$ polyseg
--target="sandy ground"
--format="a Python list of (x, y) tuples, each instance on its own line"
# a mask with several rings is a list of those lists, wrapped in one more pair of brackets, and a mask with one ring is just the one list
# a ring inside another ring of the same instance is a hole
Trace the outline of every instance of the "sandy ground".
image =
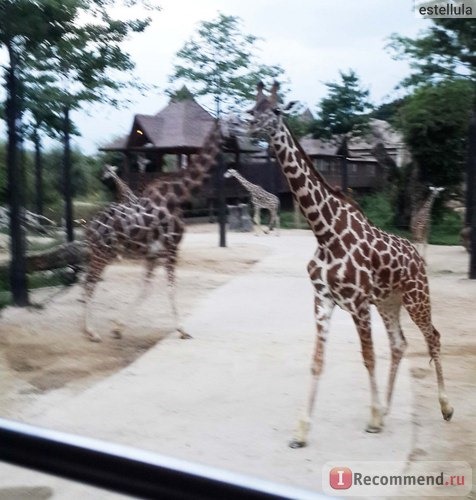
[[(143, 269), (139, 263), (131, 261), (118, 261), (107, 268), (94, 296), (92, 325), (104, 340), (98, 344), (87, 342), (81, 333), (82, 315), (82, 289), (80, 285), (65, 289), (46, 289), (32, 293), (31, 301), (35, 306), (27, 309), (9, 308), (1, 313), (0, 322), (0, 405), (2, 416), (15, 418), (22, 415), (22, 411), (33, 401), (41, 408), (41, 395), (60, 388), (73, 395), (128, 365), (168, 335), (173, 327), (168, 298), (165, 292), (166, 280), (164, 270), (158, 267), (150, 296), (135, 307), (134, 303), (142, 285)], [(224, 249), (207, 243), (190, 246), (184, 245), (179, 257), (177, 273), (177, 304), (182, 320), (190, 315), (207, 293), (248, 270), (270, 250), (260, 244), (240, 245)], [(110, 334), (117, 317), (125, 324), (124, 337), (117, 343)], [(189, 233), (214, 231), (215, 227), (203, 226), (199, 227), (191, 226)]]
[[(123, 382), (112, 376), (128, 366), (136, 367), (133, 376), (139, 377), (142, 355), (145, 367), (153, 346), (160, 351), (160, 341), (165, 340), (167, 348), (193, 353), (194, 346), (186, 341), (173, 341), (169, 336), (171, 325), (168, 303), (164, 292), (165, 276), (160, 271), (151, 296), (130, 314), (127, 308), (140, 289), (142, 270), (137, 264), (124, 261), (109, 267), (96, 294), (94, 324), (105, 340), (100, 344), (88, 343), (81, 335), (81, 291), (78, 285), (50, 298), (52, 290), (35, 295), (35, 301), (46, 304), (41, 309), (23, 310), (11, 308), (4, 311), (0, 320), (0, 416), (37, 423), (61, 422), (62, 415), (59, 410), (49, 419), (44, 417), (53, 407), (74, 409), (74, 402), (111, 382), (110, 389)], [(476, 319), (476, 282), (467, 279), (468, 256), (461, 247), (433, 247), (429, 249), (429, 269), (435, 324), (442, 334), (443, 362), (448, 392), (456, 413), (451, 424), (443, 422), (439, 413), (433, 367), (429, 365), (426, 348), (421, 335), (404, 315), (404, 328), (409, 344), (406, 369), (411, 375), (408, 386), (402, 381), (395, 403), (404, 402), (411, 391), (411, 429), (402, 440), (402, 451), (409, 460), (409, 471), (415, 461), (461, 460), (474, 465), (476, 434), (474, 419), (476, 412), (475, 384), (476, 380), (476, 341), (474, 334)], [(257, 238), (252, 235), (242, 235), (227, 249), (219, 249), (210, 234), (199, 235), (205, 229), (192, 227), (183, 247), (178, 272), (178, 301), (185, 323), (193, 316), (198, 331), (206, 331), (208, 324), (200, 325), (200, 312), (207, 298), (216, 301), (218, 314), (220, 305), (217, 293), (243, 277), (252, 283), (254, 266), (272, 253), (269, 237), (277, 246), (279, 239), (270, 236)], [(49, 498), (53, 491), (44, 485), (10, 489), (0, 480), (0, 498)], [(108, 335), (113, 319), (123, 316), (128, 328), (119, 342)], [(294, 460), (287, 450), (278, 464), (274, 463), (265, 474), (267, 479), (282, 480), (281, 461)], [(310, 446), (300, 460), (310, 470), (319, 470), (313, 463), (315, 451)], [(260, 379), (263, 361), (250, 357), (248, 366), (255, 370), (250, 379)], [(286, 276), (286, 270), (276, 261), (270, 268), (269, 259), (267, 273), (277, 277)], [(393, 427), (389, 424), (388, 435), (398, 440), (398, 419), (406, 417), (397, 413)], [(126, 442), (120, 429), (101, 437)], [(366, 438), (353, 437), (356, 449), (372, 445)], [(226, 464), (228, 468), (249, 472), (238, 460)], [(292, 354), (291, 347), (276, 339), (277, 349)], [(282, 368), (290, 378), (292, 390), (295, 365)], [(402, 459), (401, 455), (389, 449), (387, 460)], [(245, 343), (236, 345), (236, 351), (243, 352), (250, 344), (250, 338)], [(342, 412), (342, 425), (349, 425), (349, 412)], [(251, 464), (255, 457), (250, 449), (244, 459)], [(306, 232), (284, 232), (288, 239)], [(291, 292), (295, 277), (291, 271), (288, 278)], [(88, 493), (89, 498), (104, 498), (103, 494)], [(82, 432), (80, 427), (72, 429), (65, 423), (64, 430)], [(287, 388), (282, 388), (278, 398), (288, 395)], [(176, 382), (177, 373), (170, 373), (170, 381)], [(307, 365), (298, 367), (303, 374), (309, 369)], [(325, 441), (325, 435), (318, 434), (316, 441)], [(201, 456), (190, 453), (190, 459), (199, 460)], [(261, 285), (258, 279), (254, 285), (258, 293)], [(363, 427), (363, 420), (350, 426)], [(175, 442), (170, 444), (170, 450), (178, 449)], [(361, 366), (360, 357), (351, 361)], [(303, 480), (296, 485), (310, 487)], [(217, 367), (226, 362), (217, 358)], [(218, 453), (217, 465), (224, 461)], [(335, 345), (337, 351), (348, 347)], [(138, 436), (132, 436), (130, 442), (135, 443)], [(250, 315), (254, 312), (251, 306), (246, 311)], [(310, 347), (302, 345), (302, 353)], [(54, 498), (70, 498), (56, 494)], [(217, 340), (211, 336), (212, 347)], [(212, 385), (210, 395), (217, 389)], [(311, 302), (302, 306), (305, 311)], [(186, 442), (183, 457), (187, 456)], [(268, 316), (270, 326), (274, 320)]]

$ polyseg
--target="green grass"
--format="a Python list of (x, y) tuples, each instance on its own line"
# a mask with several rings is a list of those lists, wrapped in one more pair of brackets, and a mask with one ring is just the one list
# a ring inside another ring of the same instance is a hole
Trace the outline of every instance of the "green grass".
[(280, 224), (282, 228), (287, 229), (310, 229), (308, 224), (300, 212), (299, 211), (298, 223), (297, 227), (295, 221), (295, 216), (294, 211), (282, 211), (280, 214)]
[(448, 245), (460, 245), (460, 232), (463, 227), (463, 222), (461, 216), (454, 212), (448, 210), (443, 213), (443, 216), (432, 224), (429, 240), (429, 244)]
[[(389, 198), (383, 193), (363, 197), (360, 201), (361, 206), (368, 218), (378, 227), (391, 233), (411, 239), (411, 235), (410, 231), (397, 228), (393, 223), (394, 213)], [(440, 217), (432, 222), (429, 240), (429, 244), (450, 245), (456, 245), (460, 244), (460, 239), (459, 234), (463, 226), (461, 217), (457, 213), (445, 208)]]

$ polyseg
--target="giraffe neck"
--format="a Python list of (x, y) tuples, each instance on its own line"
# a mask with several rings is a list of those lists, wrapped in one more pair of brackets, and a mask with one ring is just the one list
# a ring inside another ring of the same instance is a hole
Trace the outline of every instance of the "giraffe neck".
[(422, 211), (422, 215), (427, 216), (428, 216), (431, 210), (433, 204), (437, 196), (437, 192), (431, 192), (427, 199), (424, 203), (421, 210)]
[(287, 179), (292, 192), (300, 207), (301, 212), (307, 220), (314, 233), (320, 242), (325, 243), (325, 240), (334, 237), (343, 231), (347, 223), (347, 215), (350, 211), (363, 223), (368, 224), (365, 216), (341, 193), (331, 188), (314, 168), (311, 161), (304, 152), (287, 127), (281, 119), (277, 128), (270, 136), (270, 142), (276, 154), (278, 160)]
[(249, 191), (250, 191), (259, 186), (257, 186), (249, 181), (243, 177), (237, 172), (233, 173), (234, 177)]
[(112, 177), (115, 183), (118, 193), (119, 199), (122, 201), (133, 200), (137, 198), (129, 187), (116, 173), (112, 173)]
[(207, 137), (199, 154), (195, 155), (192, 159), (183, 176), (183, 193), (182, 191), (180, 202), (188, 201), (196, 192), (198, 192), (210, 174), (211, 167), (215, 164), (216, 158), (220, 150), (221, 138), (218, 122), (210, 134)]

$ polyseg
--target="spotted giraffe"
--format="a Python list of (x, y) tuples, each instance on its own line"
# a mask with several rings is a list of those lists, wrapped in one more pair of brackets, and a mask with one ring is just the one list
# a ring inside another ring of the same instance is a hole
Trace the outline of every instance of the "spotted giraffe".
[(251, 195), (251, 202), (253, 206), (254, 216), (254, 220), (257, 229), (264, 231), (261, 225), (260, 214), (261, 209), (266, 209), (270, 212), (269, 231), (276, 227), (278, 235), (280, 226), (279, 213), (279, 207), (280, 205), (279, 198), (275, 195), (266, 191), (260, 186), (252, 183), (245, 178), (238, 172), (234, 169), (228, 169), (223, 176), (227, 178), (235, 177)]
[(112, 165), (108, 165), (106, 164), (103, 168), (101, 178), (103, 181), (112, 180), (115, 184), (117, 192), (117, 197), (119, 202), (124, 203), (130, 203), (137, 202), (138, 198), (129, 187), (119, 176), (117, 173), (117, 167)]
[[(190, 338), (180, 325), (175, 299), (175, 270), (178, 248), (184, 232), (184, 223), (177, 214), (171, 214), (165, 207), (160, 207), (149, 198), (139, 198), (135, 201), (121, 204), (113, 203), (89, 222), (86, 228), (85, 237), (89, 252), (89, 260), (84, 285), (85, 293), (84, 324), (83, 331), (90, 340), (100, 342), (101, 338), (90, 325), (90, 306), (95, 288), (106, 266), (119, 256), (145, 260), (146, 276), (145, 274), (146, 285), (142, 288), (140, 299), (146, 295), (156, 266), (163, 260), (166, 269), (168, 284), (168, 292), (174, 320), (174, 325), (181, 338)], [(117, 321), (113, 333), (120, 338), (123, 326), (121, 322)]]
[(431, 212), (434, 201), (444, 189), (443, 187), (437, 187), (429, 186), (430, 193), (421, 206), (412, 214), (410, 226), (414, 244), (416, 245), (424, 260), (426, 260), (426, 253), (431, 224)]
[[(221, 138), (218, 120), (207, 137), (199, 154), (194, 156), (187, 172), (180, 181), (169, 183), (154, 182), (146, 188), (142, 197), (138, 198), (133, 194), (127, 203), (114, 203), (91, 220), (86, 229), (86, 241), (89, 251), (89, 262), (84, 285), (86, 296), (84, 314), (84, 332), (91, 341), (101, 341), (100, 337), (91, 327), (89, 323), (91, 301), (98, 281), (106, 266), (119, 256), (146, 260), (146, 284), (138, 298), (144, 297), (152, 278), (154, 269), (159, 262), (164, 261), (168, 280), (168, 292), (174, 318), (175, 328), (182, 338), (190, 338), (180, 325), (175, 299), (175, 270), (178, 247), (183, 235), (185, 225), (181, 208), (181, 204), (197, 192), (209, 174), (209, 170), (214, 163), (220, 148)], [(120, 338), (123, 327), (121, 322), (116, 321), (115, 335)], [(121, 186), (127, 186), (119, 179)]]
[[(390, 406), (397, 370), (407, 344), (400, 325), (400, 311), (402, 304), (423, 334), (436, 371), (440, 406), (444, 420), (451, 420), (453, 410), (446, 394), (440, 358), (440, 334), (432, 324), (428, 282), (423, 260), (411, 243), (405, 239), (387, 233), (374, 226), (350, 199), (327, 184), (321, 175), (314, 170), (311, 162), (284, 122), (277, 98), (278, 84), (274, 85), (269, 96), (264, 95), (264, 84), (259, 84), (250, 127), (251, 132), (266, 133), (296, 200), (316, 237), (318, 247), (307, 268), (314, 288), (315, 315), (317, 336), (312, 365), (312, 380), (307, 408), (300, 421), (290, 446), (294, 448), (306, 446), (318, 383), (323, 368), (324, 348), (327, 339), (332, 311), (336, 305), (350, 313), (356, 326), (360, 339), (364, 364), (369, 374), (371, 394), (371, 411), (367, 432), (381, 432), (384, 416)], [(371, 333), (370, 308), (372, 304), (376, 306), (384, 322), (390, 340), (391, 361), (386, 398), (386, 410), (381, 406), (375, 372), (375, 358)]]

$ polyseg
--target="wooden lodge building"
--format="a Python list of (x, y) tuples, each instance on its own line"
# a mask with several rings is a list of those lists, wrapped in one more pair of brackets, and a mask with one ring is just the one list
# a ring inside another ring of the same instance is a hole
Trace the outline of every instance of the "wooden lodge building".
[[(166, 107), (154, 115), (139, 114), (134, 116), (129, 134), (102, 148), (102, 151), (118, 154), (115, 161), (119, 168), (121, 177), (137, 192), (151, 181), (161, 178), (172, 179), (180, 178), (187, 166), (191, 155), (198, 153), (207, 135), (214, 124), (214, 117), (196, 102), (186, 89), (181, 90), (182, 99), (172, 98)], [(256, 145), (228, 119), (222, 119), (223, 147), (223, 159), (226, 168), (235, 168), (250, 181), (279, 196), (284, 206), (291, 207), (292, 197), (286, 180), (275, 160), (268, 152)], [(346, 163), (348, 187), (356, 191), (373, 191), (381, 188), (385, 180), (384, 168), (372, 154), (372, 143), (376, 138), (383, 143), (387, 152), (397, 164), (403, 158), (404, 146), (398, 134), (386, 129), (387, 123), (374, 120), (371, 126), (379, 128), (370, 139), (349, 141)], [(304, 137), (300, 142), (318, 170), (330, 184), (336, 187), (342, 186), (342, 174), (344, 166), (344, 158), (338, 154), (338, 140), (326, 141)], [(194, 213), (213, 204), (216, 199), (216, 175), (213, 171), (200, 196), (188, 209)], [(249, 200), (248, 192), (232, 177), (224, 182), (225, 197), (229, 204)], [(142, 176), (139, 172), (138, 163), (141, 158), (147, 160), (146, 172)]]

